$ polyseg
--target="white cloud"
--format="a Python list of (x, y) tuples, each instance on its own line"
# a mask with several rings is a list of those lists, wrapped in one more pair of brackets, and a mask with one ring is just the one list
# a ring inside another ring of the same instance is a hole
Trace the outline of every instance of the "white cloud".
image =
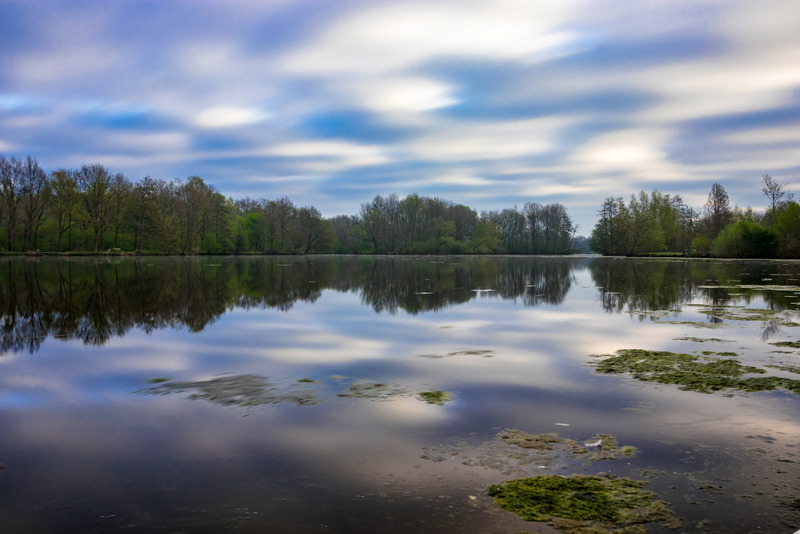
[(458, 99), (453, 96), (454, 88), (450, 85), (429, 79), (414, 77), (388, 77), (355, 84), (351, 90), (364, 106), (374, 111), (395, 114), (422, 112), (449, 106), (458, 103)]
[(391, 160), (386, 149), (380, 146), (359, 144), (345, 141), (300, 141), (280, 144), (267, 150), (270, 155), (297, 158), (320, 158), (328, 160), (328, 163), (316, 161), (308, 162), (312, 167), (316, 164), (318, 168), (327, 168), (327, 164), (334, 168), (339, 169), (343, 168), (375, 165), (387, 163)]
[(718, 31), (725, 40), (728, 49), (715, 56), (677, 64), (653, 68), (637, 74), (639, 81), (631, 80), (636, 85), (661, 97), (662, 102), (641, 115), (640, 119), (668, 122), (720, 115), (779, 108), (789, 102), (800, 88), (800, 36), (795, 23), (800, 19), (800, 4), (793, 2), (764, 1), (766, 2), (733, 4), (721, 14), (722, 23)]
[(555, 146), (555, 139), (561, 129), (577, 121), (577, 117), (552, 117), (548, 118), (515, 121), (481, 122), (442, 125), (437, 131), (419, 137), (407, 143), (407, 147), (420, 158), (436, 161), (488, 160), (531, 156), (550, 152)]
[(333, 25), (314, 43), (285, 57), (282, 63), (287, 71), (304, 74), (343, 74), (357, 72), (388, 72), (407, 68), (435, 58), (462, 57), (480, 57), (488, 59), (533, 61), (559, 54), (576, 40), (577, 36), (560, 28), (570, 10), (575, 8), (575, 2), (552, 3), (505, 0), (490, 3), (482, 2), (437, 3), (431, 2), (408, 2), (383, 5), (352, 15)]
[(428, 183), (436, 183), (446, 185), (457, 185), (469, 187), (474, 187), (489, 186), (494, 184), (493, 180), (489, 180), (465, 173), (453, 173), (434, 177), (434, 178), (428, 181)]
[(264, 113), (255, 108), (227, 107), (215, 107), (201, 111), (195, 116), (194, 121), (196, 125), (206, 128), (225, 128), (250, 124), (258, 122), (266, 117)]
[(800, 144), (800, 126), (781, 127), (773, 127), (752, 129), (727, 135), (723, 139), (725, 142), (746, 145), (786, 144)]

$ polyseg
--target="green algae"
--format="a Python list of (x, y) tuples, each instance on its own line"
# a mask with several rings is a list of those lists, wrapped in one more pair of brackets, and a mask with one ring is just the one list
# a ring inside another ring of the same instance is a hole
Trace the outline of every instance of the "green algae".
[(728, 340), (717, 338), (704, 338), (689, 336), (685, 337), (672, 338), (676, 341), (688, 341), (700, 343), (711, 342), (717, 342), (722, 343), (733, 342), (732, 340)]
[(337, 395), (339, 398), (359, 398), (380, 401), (388, 400), (392, 398), (409, 396), (411, 393), (407, 388), (399, 384), (391, 383), (372, 382), (365, 380), (359, 380), (350, 386), (348, 390)]
[(726, 357), (737, 357), (740, 355), (737, 353), (728, 351), (724, 352), (707, 351), (703, 351), (702, 350), (701, 355), (706, 356), (711, 356), (716, 355)]
[(799, 348), (800, 350), (800, 341), (796, 341), (788, 342), (784, 341), (786, 342), (773, 342), (769, 344), (771, 345), (780, 347)]
[(536, 477), (517, 479), (490, 486), (487, 492), (501, 508), (518, 515), (527, 521), (552, 522), (554, 527), (565, 532), (644, 532), (644, 529), (630, 529), (629, 527), (657, 521), (670, 521), (675, 519), (665, 502), (657, 499), (654, 492), (642, 489), (647, 482), (609, 476), (574, 475), (569, 477), (545, 475)]
[(530, 434), (518, 429), (509, 429), (498, 433), (493, 439), (476, 446), (460, 442), (459, 446), (440, 449), (428, 447), (424, 448), (421, 458), (436, 462), (455, 460), (466, 466), (488, 468), (510, 477), (524, 477), (540, 475), (543, 468), (551, 472), (567, 469), (571, 471), (592, 462), (622, 459), (636, 454), (637, 448), (630, 446), (620, 447), (615, 437), (607, 434), (596, 434), (587, 440), (580, 441), (560, 436), (556, 433)]
[(435, 354), (420, 354), (416, 356), (426, 358), (433, 359), (439, 359), (452, 357), (469, 355), (474, 356), (482, 356), (486, 358), (494, 357), (494, 350), (467, 350), (450, 352), (445, 355)]
[(227, 375), (207, 380), (185, 381), (162, 381), (138, 393), (158, 395), (168, 395), (178, 393), (189, 393), (188, 398), (192, 400), (204, 400), (214, 404), (245, 407), (284, 403), (300, 405), (312, 405), (321, 402), (315, 392), (307, 389), (298, 389), (292, 385), (288, 386), (261, 376), (248, 374)]
[(433, 390), (429, 391), (425, 391), (418, 394), (419, 399), (429, 404), (435, 405), (442, 406), (447, 402), (452, 401), (452, 394), (444, 391), (438, 390)]
[(796, 374), (800, 374), (800, 367), (792, 365), (785, 365), (769, 364), (764, 366), (767, 367), (777, 369), (786, 372)]
[(675, 325), (688, 326), (696, 328), (711, 329), (721, 328), (723, 325), (722, 323), (718, 323), (697, 321), (669, 321), (659, 320), (654, 322), (657, 324), (666, 324)]
[(155, 377), (157, 378), (152, 378), (145, 381), (149, 384), (157, 384), (167, 382), (171, 379), (167, 377)]
[(498, 438), (508, 444), (525, 449), (531, 449), (537, 451), (555, 451), (560, 449), (578, 455), (585, 455), (586, 459), (592, 461), (617, 459), (626, 456), (632, 456), (638, 450), (632, 446), (620, 447), (615, 437), (608, 434), (596, 434), (584, 443), (579, 442), (572, 439), (560, 437), (557, 433), (548, 433), (533, 435), (517, 429), (511, 429), (498, 434)]
[(746, 377), (747, 374), (766, 374), (766, 370), (753, 366), (743, 365), (735, 359), (727, 358), (713, 358), (707, 355), (698, 355), (637, 349), (625, 349), (616, 352), (616, 356), (611, 356), (597, 363), (596, 368), (598, 372), (609, 374), (629, 374), (638, 380), (666, 384), (679, 385), (684, 390), (706, 393), (711, 393), (722, 390), (737, 390), (747, 392), (769, 391), (780, 389), (800, 394), (800, 380), (774, 376)]
[(746, 308), (738, 306), (698, 306), (698, 312), (723, 320), (736, 321), (770, 321), (775, 322), (780, 325), (789, 327), (798, 326), (796, 322), (790, 320), (788, 312), (780, 310), (774, 310), (755, 308)]

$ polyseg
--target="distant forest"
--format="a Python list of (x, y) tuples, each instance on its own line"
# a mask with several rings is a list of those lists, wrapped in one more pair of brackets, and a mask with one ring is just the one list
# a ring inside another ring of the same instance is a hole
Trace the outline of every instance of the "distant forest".
[(599, 219), (592, 232), (589, 243), (592, 250), (605, 255), (624, 255), (629, 256), (682, 254), (700, 257), (756, 258), (800, 258), (800, 208), (784, 185), (765, 173), (762, 177), (761, 193), (766, 197), (768, 208), (763, 212), (731, 206), (729, 197), (724, 187), (718, 183), (713, 184), (701, 212), (685, 204), (679, 195), (669, 195), (654, 191), (649, 194), (643, 191), (626, 201), (621, 197), (607, 197), (598, 211)]
[(168, 181), (146, 177), (135, 183), (121, 173), (113, 174), (102, 164), (84, 165), (78, 169), (59, 169), (47, 174), (32, 156), (22, 159), (0, 155), (0, 250), (10, 253), (256, 254), (567, 254), (592, 250), (605, 255), (631, 255), (675, 254), (728, 257), (800, 257), (800, 207), (781, 183), (764, 174), (762, 190), (769, 200), (769, 208), (763, 213), (731, 207), (727, 193), (719, 183), (714, 184), (702, 213), (686, 205), (679, 195), (640, 192), (627, 201), (620, 197), (607, 197), (598, 211), (599, 219), (588, 239), (576, 235), (577, 228), (563, 205), (531, 203), (495, 211), (478, 211), (440, 198), (412, 194), (401, 199), (398, 195), (377, 196), (361, 205), (358, 214), (324, 218), (314, 206), (297, 206), (288, 198), (232, 199), (198, 177)]
[(8, 252), (97, 252), (155, 254), (311, 254), (315, 253), (380, 254), (562, 254), (572, 253), (576, 227), (563, 205), (528, 203), (524, 207), (479, 213), (465, 205), (414, 194), (401, 199), (395, 194), (378, 196), (363, 204), (357, 215), (343, 215), (327, 219), (313, 206), (296, 206), (289, 198), (233, 200), (199, 177), (169, 181), (146, 177), (135, 183), (120, 173), (114, 174), (101, 164), (85, 165), (78, 169), (60, 169), (47, 174), (34, 158), (19, 159), (0, 155), (0, 248)]

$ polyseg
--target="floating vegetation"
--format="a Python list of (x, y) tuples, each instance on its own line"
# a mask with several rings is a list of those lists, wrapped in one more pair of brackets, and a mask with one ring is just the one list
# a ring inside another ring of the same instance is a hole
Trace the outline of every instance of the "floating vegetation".
[(733, 342), (733, 340), (729, 340), (717, 338), (705, 338), (686, 336), (688, 337), (683, 337), (673, 338), (673, 340), (678, 341), (688, 341), (700, 343), (709, 342), (718, 342), (722, 343), (723, 342), (727, 343), (729, 342)]
[(448, 357), (452, 357), (466, 355), (473, 355), (482, 356), (488, 358), (494, 356), (494, 350), (483, 349), (485, 350), (467, 350), (450, 352), (445, 355), (431, 354), (421, 354), (417, 356), (432, 359), (439, 359)]
[(588, 445), (573, 439), (562, 437), (555, 433), (549, 433), (533, 435), (517, 429), (501, 431), (493, 440), (486, 441), (477, 447), (465, 444), (447, 449), (424, 448), (421, 458), (439, 462), (457, 458), (463, 465), (490, 468), (508, 476), (531, 476), (540, 474), (542, 469), (554, 470), (573, 469), (588, 462), (612, 460), (633, 456), (637, 451), (636, 447), (628, 446), (620, 447), (615, 437), (607, 434), (597, 434), (585, 441)]
[(147, 380), (146, 382), (150, 384), (156, 384), (166, 382), (170, 380), (170, 378), (166, 377), (155, 377), (157, 378), (152, 378)]
[(159, 395), (165, 395), (188, 392), (188, 398), (194, 400), (200, 399), (225, 406), (240, 406), (244, 407), (271, 404), (289, 403), (299, 405), (310, 405), (317, 404), (320, 400), (314, 391), (307, 389), (299, 389), (294, 385), (282, 386), (258, 375), (244, 374), (242, 375), (228, 375), (207, 380), (191, 381), (162, 381), (150, 388), (140, 391), (140, 393)]
[(657, 324), (662, 324), (683, 325), (698, 328), (713, 329), (722, 327), (724, 323), (718, 323), (699, 321), (669, 321), (660, 320), (656, 321), (653, 321)]
[(634, 528), (650, 522), (668, 522), (669, 526), (675, 527), (679, 524), (665, 502), (657, 499), (654, 492), (642, 489), (646, 482), (606, 475), (601, 476), (578, 475), (567, 477), (547, 475), (537, 477), (517, 479), (490, 486), (487, 492), (499, 506), (518, 515), (527, 521), (551, 522), (556, 529), (571, 533), (591, 533), (616, 532), (629, 534), (647, 532), (642, 528)]
[(765, 369), (741, 364), (737, 360), (726, 358), (713, 358), (709, 356), (637, 349), (624, 349), (596, 364), (596, 370), (601, 373), (616, 374), (630, 374), (638, 380), (668, 384), (681, 385), (681, 389), (705, 393), (729, 389), (752, 392), (780, 389), (800, 393), (800, 381), (776, 376), (752, 377), (743, 377), (748, 374), (766, 374)]
[(631, 315), (636, 315), (641, 317), (660, 318), (669, 317), (673, 317), (678, 315), (682, 312), (679, 310), (628, 310), (627, 313)]
[(406, 388), (398, 384), (388, 383), (371, 382), (366, 380), (359, 380), (350, 387), (346, 392), (336, 395), (342, 398), (363, 398), (373, 400), (388, 400), (394, 397), (402, 397), (411, 395), (411, 392)]
[(800, 367), (792, 365), (785, 365), (769, 364), (764, 367), (774, 368), (782, 371), (791, 373), (796, 374), (800, 374)]
[(710, 285), (698, 286), (699, 289), (742, 289), (758, 291), (769, 291), (792, 292), (800, 292), (800, 286), (794, 285), (786, 285), (754, 284), (738, 284), (736, 285)]
[(739, 355), (738, 353), (732, 352), (721, 352), (707, 351), (703, 351), (700, 353), (704, 356), (709, 356), (716, 355), (726, 357), (738, 357)]
[(492, 357), (494, 350), (465, 350), (463, 351), (458, 351), (452, 352), (447, 354), (447, 356), (472, 355), (478, 355), (486, 357)]
[(425, 391), (418, 394), (419, 399), (429, 404), (443, 406), (447, 402), (452, 401), (452, 394), (444, 391), (438, 390), (433, 390), (429, 391)]
[(772, 321), (782, 326), (798, 326), (798, 324), (790, 319), (789, 312), (756, 308), (747, 308), (736, 306), (699, 306), (698, 312), (723, 320), (748, 321)]
[(297, 380), (298, 383), (316, 383), (317, 381), (311, 378), (302, 378)]
[(787, 341), (783, 342), (773, 342), (769, 344), (771, 345), (781, 347), (797, 348), (800, 349), (800, 341), (792, 341), (790, 342)]

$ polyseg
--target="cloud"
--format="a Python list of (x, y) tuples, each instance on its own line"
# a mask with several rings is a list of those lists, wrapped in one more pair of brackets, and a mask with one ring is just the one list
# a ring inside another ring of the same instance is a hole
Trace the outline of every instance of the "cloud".
[(577, 121), (577, 117), (550, 117), (539, 119), (500, 121), (461, 122), (457, 124), (442, 124), (433, 132), (421, 135), (405, 144), (412, 153), (423, 159), (434, 161), (455, 163), (467, 160), (476, 161), (526, 157), (530, 157), (550, 152), (555, 149), (555, 142), (561, 130)]
[(460, 101), (454, 96), (454, 89), (451, 85), (428, 79), (416, 77), (396, 78), (389, 78), (366, 81), (353, 87), (353, 93), (363, 104), (367, 108), (377, 112), (392, 114), (399, 114), (429, 111), (453, 105)]
[(288, 71), (299, 74), (329, 74), (338, 76), (350, 73), (382, 73), (406, 69), (436, 58), (468, 57), (530, 61), (546, 59), (561, 53), (576, 41), (578, 36), (560, 28), (576, 2), (542, 3), (503, 0), (489, 4), (482, 2), (462, 2), (457, 5), (432, 2), (407, 2), (384, 5), (353, 14), (327, 28), (317, 41), (284, 57), (281, 65)]
[(382, 164), (390, 162), (390, 157), (385, 148), (378, 146), (365, 145), (343, 141), (299, 141), (279, 144), (270, 148), (266, 151), (272, 155), (303, 160), (301, 166), (307, 169), (328, 170), (342, 170), (352, 167), (369, 166)]
[(245, 125), (255, 123), (263, 119), (266, 115), (259, 110), (254, 108), (226, 107), (217, 107), (208, 109), (202, 111), (195, 116), (195, 123), (199, 126), (206, 128), (226, 128)]

